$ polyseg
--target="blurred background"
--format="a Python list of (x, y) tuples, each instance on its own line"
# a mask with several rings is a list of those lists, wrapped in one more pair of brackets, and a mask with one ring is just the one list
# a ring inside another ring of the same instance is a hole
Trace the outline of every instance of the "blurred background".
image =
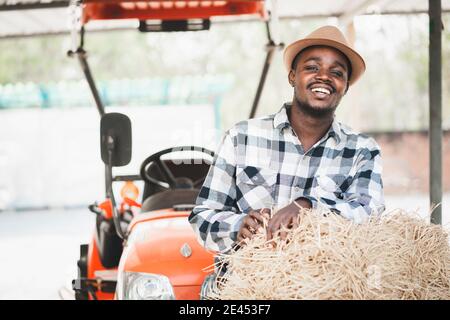
[[(87, 210), (87, 205), (104, 198), (104, 166), (100, 159), (99, 116), (77, 60), (66, 56), (72, 41), (67, 29), (54, 29), (51, 21), (68, 20), (67, 8), (55, 15), (48, 11), (5, 9), (11, 2), (0, 0), (0, 253), (0, 299), (58, 299), (57, 289), (74, 277), (79, 244), (88, 241), (94, 224), (94, 215)], [(199, 145), (215, 150), (224, 131), (237, 122), (248, 118), (265, 57), (266, 33), (264, 23), (249, 19), (238, 22), (223, 21), (213, 22), (210, 31), (179, 33), (139, 33), (132, 23), (120, 27), (96, 28), (86, 34), (85, 45), (92, 70), (107, 111), (121, 111), (131, 118), (133, 129), (133, 158), (129, 165), (114, 172), (122, 174), (137, 174), (141, 163), (147, 156), (164, 148), (185, 144)], [(363, 78), (352, 87), (337, 110), (338, 119), (359, 131), (373, 135), (381, 147), (384, 164), (384, 179), (387, 207), (416, 210), (425, 215), (429, 213), (428, 122), (428, 44), (429, 22), (426, 1), (366, 1), (367, 6), (343, 25), (343, 14), (362, 1), (315, 1), (317, 8), (312, 14), (293, 0), (281, 0), (279, 39), (287, 44), (326, 24), (340, 26), (366, 60), (367, 70)], [(443, 77), (443, 224), (450, 221), (450, 38), (450, 2), (443, 1), (442, 73)], [(277, 51), (261, 97), (257, 116), (277, 112), (284, 102), (292, 100), (292, 93), (282, 61), (282, 52)], [(332, 15), (318, 13), (332, 2), (337, 11)], [(29, 1), (15, 1), (19, 5)]]

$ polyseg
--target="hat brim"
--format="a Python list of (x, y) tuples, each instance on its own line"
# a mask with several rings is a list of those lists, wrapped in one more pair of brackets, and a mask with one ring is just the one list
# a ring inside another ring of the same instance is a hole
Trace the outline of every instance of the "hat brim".
[(284, 52), (284, 63), (288, 73), (291, 69), (292, 63), (297, 54), (304, 49), (313, 46), (326, 46), (334, 48), (342, 52), (349, 60), (351, 64), (352, 69), (352, 73), (349, 82), (349, 86), (356, 82), (364, 72), (366, 68), (364, 60), (358, 53), (349, 47), (339, 42), (327, 39), (319, 38), (310, 38), (306, 39), (302, 39), (294, 42), (287, 47)]

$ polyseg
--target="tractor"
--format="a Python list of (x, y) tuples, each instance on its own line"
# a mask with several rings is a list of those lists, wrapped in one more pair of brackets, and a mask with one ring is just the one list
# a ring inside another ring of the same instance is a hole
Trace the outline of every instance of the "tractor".
[[(213, 17), (250, 15), (255, 16), (266, 24), (268, 40), (266, 58), (249, 117), (255, 115), (268, 70), (275, 50), (282, 48), (283, 43), (277, 43), (272, 39), (271, 24), (274, 18), (268, 8), (267, 1), (238, 0), (222, 1), (163, 1), (75, 0), (71, 3), (73, 48), (67, 54), (77, 58), (93, 95), (100, 116), (100, 132), (101, 158), (105, 166), (106, 198), (101, 202), (90, 205), (89, 210), (96, 215), (94, 231), (90, 243), (80, 245), (80, 257), (77, 263), (78, 275), (71, 283), (75, 298), (80, 300), (113, 299), (127, 300), (200, 299), (206, 296), (213, 279), (214, 252), (208, 252), (199, 243), (188, 221), (188, 217), (195, 204), (197, 196), (214, 158), (214, 152), (198, 146), (176, 146), (154, 153), (142, 161), (138, 175), (113, 175), (114, 168), (127, 165), (131, 160), (132, 140), (130, 119), (125, 114), (106, 112), (89, 66), (84, 45), (85, 25), (93, 20), (138, 19), (140, 32), (190, 32), (209, 29)], [(120, 203), (116, 202), (113, 185), (118, 182), (124, 183)], [(138, 180), (144, 181), (142, 201), (137, 203), (138, 190), (133, 182)]]

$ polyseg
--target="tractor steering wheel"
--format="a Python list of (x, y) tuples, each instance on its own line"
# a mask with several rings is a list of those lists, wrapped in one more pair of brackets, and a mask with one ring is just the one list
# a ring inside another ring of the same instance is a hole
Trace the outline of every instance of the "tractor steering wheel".
[[(153, 154), (145, 159), (141, 165), (140, 170), (140, 174), (143, 180), (147, 183), (155, 185), (164, 189), (165, 190), (175, 189), (182, 184), (187, 185), (185, 184), (191, 185), (195, 188), (199, 188), (201, 186), (199, 184), (203, 181), (203, 177), (193, 182), (189, 177), (174, 177), (173, 173), (161, 158), (161, 156), (172, 153), (179, 152), (184, 152), (193, 151), (200, 152), (207, 155), (211, 157), (211, 160), (214, 156), (214, 152), (209, 150), (205, 148), (193, 146), (183, 146), (181, 147), (177, 147), (165, 149)], [(153, 164), (154, 162), (162, 176), (167, 182), (158, 180), (150, 175), (148, 171), (149, 166)]]

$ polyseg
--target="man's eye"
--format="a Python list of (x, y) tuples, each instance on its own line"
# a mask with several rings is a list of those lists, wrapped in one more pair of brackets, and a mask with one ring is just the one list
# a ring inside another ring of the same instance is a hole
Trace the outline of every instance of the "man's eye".
[(310, 71), (317, 71), (318, 69), (318, 67), (316, 66), (305, 66), (305, 70)]
[(332, 74), (335, 76), (339, 77), (343, 77), (343, 73), (340, 71), (332, 71)]

